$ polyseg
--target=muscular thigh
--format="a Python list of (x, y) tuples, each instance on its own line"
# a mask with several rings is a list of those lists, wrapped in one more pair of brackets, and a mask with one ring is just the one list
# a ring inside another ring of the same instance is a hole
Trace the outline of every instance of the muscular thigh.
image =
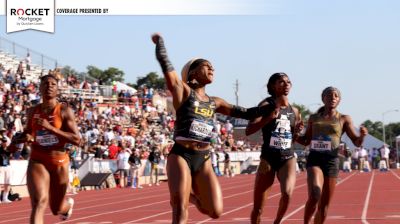
[(69, 182), (69, 166), (68, 164), (64, 164), (64, 165), (56, 167), (55, 168), (54, 170), (50, 171), (50, 202), (52, 207), (54, 206), (52, 205), (58, 206), (62, 203), (61, 202), (64, 198)]
[(307, 179), (309, 191), (311, 191), (316, 188), (322, 189), (324, 182), (324, 175), (320, 167), (317, 166), (307, 167)]
[(43, 164), (32, 161), (29, 161), (29, 163), (27, 171), (27, 184), (30, 195), (31, 198), (40, 200), (38, 199), (48, 198), (48, 194), (50, 185), (50, 175), (49, 173)]
[(203, 206), (209, 208), (213, 210), (217, 210), (222, 208), (222, 194), (220, 185), (218, 179), (215, 174), (212, 167), (210, 160), (207, 160), (201, 168), (197, 172), (193, 174), (193, 182), (192, 186), (193, 192), (200, 201)]
[(297, 159), (293, 158), (285, 162), (279, 170), (277, 175), (279, 180), (281, 184), (281, 190), (285, 192), (289, 192), (290, 193), (294, 188), (295, 183), (296, 179), (296, 160)]
[(191, 188), (192, 176), (191, 178), (190, 170), (185, 160), (181, 156), (174, 154), (170, 154), (168, 157), (167, 169), (168, 179), (168, 184), (170, 192), (172, 198), (179, 196), (180, 200), (184, 200), (188, 202), (190, 194)]
[(260, 162), (257, 171), (255, 183), (255, 191), (259, 193), (263, 193), (273, 184), (275, 177), (275, 172), (272, 168), (271, 164), (266, 160), (262, 158), (261, 157)]

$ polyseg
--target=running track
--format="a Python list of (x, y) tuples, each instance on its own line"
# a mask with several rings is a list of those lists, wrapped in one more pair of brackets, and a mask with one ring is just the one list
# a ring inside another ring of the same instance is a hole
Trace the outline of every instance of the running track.
[[(391, 224), (400, 223), (400, 170), (392, 170), (388, 172), (375, 171), (367, 173), (341, 173), (330, 209), (326, 223), (341, 223), (345, 224), (358, 223), (369, 224), (367, 223)], [(170, 223), (171, 217), (167, 184), (162, 182), (161, 186), (146, 187), (140, 190), (130, 189), (112, 189), (85, 191), (74, 196), (75, 200), (74, 212), (71, 219), (61, 223), (79, 223), (83, 224), (100, 223)], [(190, 206), (189, 213), (189, 223), (249, 223), (249, 216), (252, 206), (252, 192), (255, 175), (238, 175), (233, 178), (219, 178), (223, 190), (224, 204), (224, 213), (220, 219), (213, 220), (198, 212), (194, 206)], [(306, 178), (305, 172), (297, 176), (296, 187), (292, 201), (284, 219), (283, 223), (302, 223), (305, 202), (307, 197)], [(9, 204), (0, 204), (0, 223), (29, 223), (30, 204), (27, 197), (21, 201)], [(271, 223), (276, 213), (280, 195), (278, 182), (275, 181), (264, 210), (262, 219), (263, 223)], [(59, 223), (59, 218), (53, 217), (48, 209), (45, 216), (46, 223)]]

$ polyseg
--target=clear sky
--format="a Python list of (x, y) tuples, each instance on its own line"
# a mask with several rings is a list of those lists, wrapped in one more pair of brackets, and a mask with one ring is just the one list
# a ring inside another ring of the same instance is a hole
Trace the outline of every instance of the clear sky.
[[(394, 109), (400, 109), (400, 24), (400, 1), (343, 1), (282, 1), (278, 11), (267, 15), (227, 16), (56, 16), (55, 34), (28, 31), (6, 34), (5, 25), (5, 16), (0, 16), (0, 36), (57, 59), (61, 65), (68, 65), (81, 72), (86, 71), (86, 66), (93, 65), (103, 69), (110, 67), (116, 67), (124, 71), (126, 81), (135, 82), (138, 77), (154, 71), (161, 75), (161, 71), (154, 55), (154, 46), (150, 39), (150, 35), (155, 32), (161, 32), (164, 36), (169, 56), (175, 67), (179, 71), (185, 62), (193, 57), (202, 57), (210, 60), (215, 68), (214, 83), (207, 87), (208, 95), (215, 95), (235, 104), (234, 81), (239, 80), (239, 104), (245, 106), (254, 106), (267, 95), (266, 84), (270, 75), (275, 72), (286, 72), (294, 84), (289, 96), (290, 101), (308, 106), (315, 111), (318, 107), (317, 103), (321, 103), (321, 91), (328, 86), (335, 86), (341, 90), (343, 98), (339, 109), (342, 113), (351, 115), (356, 125), (366, 120), (381, 121), (384, 112)], [(400, 112), (385, 113), (385, 122), (400, 122)]]

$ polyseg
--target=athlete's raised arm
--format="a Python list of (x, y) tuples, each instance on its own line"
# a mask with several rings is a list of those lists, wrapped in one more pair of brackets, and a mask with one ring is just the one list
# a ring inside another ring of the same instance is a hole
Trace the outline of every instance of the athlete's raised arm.
[(157, 59), (162, 69), (166, 82), (168, 88), (171, 92), (173, 96), (173, 100), (174, 108), (177, 109), (188, 96), (190, 92), (190, 87), (180, 79), (176, 71), (173, 66), (168, 57), (167, 51), (162, 36), (158, 33), (152, 34), (152, 41), (155, 43), (156, 47), (155, 51)]

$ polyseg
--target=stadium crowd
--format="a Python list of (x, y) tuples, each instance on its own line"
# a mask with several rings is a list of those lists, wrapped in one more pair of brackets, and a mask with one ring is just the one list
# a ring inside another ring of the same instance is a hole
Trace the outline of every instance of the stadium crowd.
[[(108, 159), (117, 160), (120, 180), (120, 186), (126, 186), (129, 181), (132, 187), (141, 187), (131, 173), (135, 173), (135, 167), (141, 165), (134, 161), (151, 160), (151, 174), (156, 174), (155, 181), (151, 180), (153, 184), (158, 185), (159, 181), (157, 176), (159, 168), (155, 165), (167, 156), (172, 144), (173, 132), (175, 117), (171, 112), (167, 112), (167, 108), (154, 99), (154, 95), (166, 97), (167, 93), (163, 90), (154, 90), (145, 86), (140, 88), (134, 93), (124, 90), (118, 91), (113, 85), (113, 94), (118, 100), (111, 102), (98, 103), (97, 97), (83, 98), (79, 93), (61, 92), (58, 100), (69, 105), (75, 113), (76, 120), (82, 139), (80, 146), (66, 145), (70, 152), (72, 170), (77, 169), (81, 160), (91, 153), (98, 160)], [(26, 109), (40, 102), (39, 82), (27, 81), (24, 72), (25, 68), (21, 64), (16, 71), (6, 69), (0, 63), (0, 136), (3, 143), (1, 149), (6, 149), (10, 143), (12, 138), (19, 133), (23, 132), (27, 119)], [(233, 126), (229, 121), (223, 122), (216, 122), (216, 126), (213, 132), (214, 136), (212, 141), (216, 152), (223, 151), (249, 150), (251, 148), (248, 142), (240, 138), (237, 142), (233, 138)], [(100, 92), (101, 81), (90, 82), (86, 80), (81, 81), (74, 75), (64, 76), (58, 69), (48, 71), (59, 78), (60, 89), (73, 89), (88, 90), (94, 92)], [(1, 151), (8, 159), (23, 160), (29, 159), (30, 149), (30, 143), (18, 144), (18, 150), (12, 154)], [(126, 180), (127, 176), (132, 176), (133, 180)], [(8, 191), (9, 187), (3, 190)]]
[[(159, 185), (158, 174), (158, 164), (168, 155), (173, 143), (173, 132), (175, 117), (164, 105), (153, 99), (155, 95), (164, 97), (168, 95), (164, 90), (157, 90), (143, 86), (134, 93), (126, 90), (119, 91), (114, 84), (113, 93), (118, 100), (111, 102), (107, 102), (100, 104), (95, 97), (84, 98), (79, 94), (60, 94), (59, 101), (70, 105), (73, 109), (82, 139), (80, 146), (69, 146), (72, 170), (78, 169), (80, 160), (85, 158), (90, 152), (98, 160), (109, 159), (118, 161), (119, 187), (129, 186), (135, 188), (143, 187), (139, 182), (140, 173), (138, 171), (142, 160), (149, 160), (151, 164), (151, 178), (155, 173), (155, 180), (151, 179), (151, 184)], [(17, 70), (7, 69), (0, 63), (0, 139), (2, 143), (0, 148), (1, 160), (3, 168), (9, 166), (9, 159), (29, 159), (30, 149), (30, 144), (20, 144), (17, 151), (13, 154), (7, 153), (6, 149), (15, 135), (23, 131), (26, 123), (26, 109), (40, 102), (39, 83), (34, 81), (28, 81), (24, 74), (24, 70), (28, 68), (21, 63)], [(213, 166), (218, 176), (222, 174), (219, 169), (219, 161), (229, 162), (229, 156), (225, 153), (222, 159), (217, 152), (259, 150), (259, 146), (252, 144), (245, 138), (233, 139), (233, 126), (229, 120), (223, 121), (217, 121), (213, 131), (213, 148), (211, 157)], [(347, 150), (344, 161), (351, 161), (351, 169), (364, 170), (364, 161), (369, 161), (373, 168), (380, 168), (381, 157), (385, 159), (388, 169), (389, 167), (389, 154), (390, 150), (385, 147), (384, 149), (363, 149)], [(100, 92), (100, 88), (103, 84), (101, 80), (90, 82), (86, 80), (81, 81), (74, 75), (63, 75), (58, 68), (48, 72), (55, 74), (59, 79), (60, 89), (74, 89), (89, 90), (96, 93)], [(9, 192), (10, 186), (4, 183), (3, 192)], [(7, 194), (3, 194), (2, 202), (8, 202)], [(232, 176), (231, 170), (227, 168), (224, 172)], [(392, 152), (390, 156), (394, 157)]]

